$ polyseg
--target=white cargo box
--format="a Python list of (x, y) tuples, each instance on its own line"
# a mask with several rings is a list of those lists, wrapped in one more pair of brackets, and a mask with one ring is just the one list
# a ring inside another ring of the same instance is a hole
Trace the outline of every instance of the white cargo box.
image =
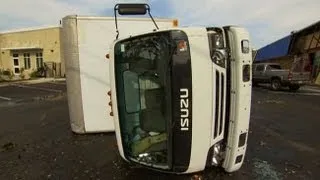
[[(105, 56), (109, 50), (109, 45), (116, 39), (116, 31), (114, 17), (94, 17), (73, 15), (62, 18), (62, 49), (64, 57), (64, 64), (66, 71), (66, 75), (68, 102), (71, 127), (73, 132), (82, 134), (87, 133), (110, 132), (114, 132), (114, 126), (113, 119), (110, 115), (109, 97), (106, 93), (110, 90), (109, 75), (109, 63)], [(140, 33), (148, 32), (152, 31), (156, 28), (149, 17), (143, 18), (129, 18), (118, 17), (119, 38)], [(159, 29), (175, 27), (177, 20), (174, 19), (155, 19)]]

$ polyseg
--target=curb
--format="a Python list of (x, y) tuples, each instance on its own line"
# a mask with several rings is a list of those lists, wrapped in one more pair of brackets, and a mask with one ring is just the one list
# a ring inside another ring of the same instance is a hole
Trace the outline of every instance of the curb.
[(320, 86), (312, 85), (307, 85), (302, 88), (310, 89), (318, 91), (320, 91)]
[(0, 87), (4, 87), (17, 84), (36, 84), (40, 83), (53, 82), (59, 82), (66, 81), (66, 79), (64, 78), (42, 78), (38, 79), (26, 80), (20, 81), (16, 81), (6, 82), (0, 83)]

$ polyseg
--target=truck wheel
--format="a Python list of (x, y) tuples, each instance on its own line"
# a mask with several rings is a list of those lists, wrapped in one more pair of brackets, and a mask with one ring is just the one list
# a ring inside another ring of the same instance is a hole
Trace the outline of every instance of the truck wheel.
[(281, 83), (279, 79), (272, 79), (271, 84), (271, 89), (275, 91), (279, 90), (281, 87)]
[(300, 86), (298, 85), (290, 85), (289, 88), (291, 91), (295, 91), (299, 90)]

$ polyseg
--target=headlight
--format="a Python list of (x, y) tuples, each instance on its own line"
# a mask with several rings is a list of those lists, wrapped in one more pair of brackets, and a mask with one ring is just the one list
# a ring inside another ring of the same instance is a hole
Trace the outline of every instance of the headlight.
[(217, 143), (214, 147), (214, 154), (219, 154), (220, 152), (220, 145), (218, 144)]
[(214, 31), (208, 32), (208, 36), (210, 51), (210, 55), (213, 62), (217, 65), (224, 68), (226, 67), (226, 64), (227, 52), (224, 46), (224, 40), (223, 35), (222, 33), (218, 33)]
[(212, 158), (211, 165), (216, 166), (218, 166), (220, 163), (221, 159), (220, 155), (221, 151), (221, 147), (220, 144), (215, 144), (213, 148), (213, 153)]
[(226, 62), (226, 51), (223, 49), (217, 49), (212, 53), (212, 57), (211, 57), (213, 62), (219, 66), (223, 67), (224, 69), (226, 65), (225, 66)]
[(214, 34), (211, 34), (209, 37), (211, 41), (212, 45), (212, 48), (215, 49), (223, 49), (224, 47), (224, 40), (222, 34), (218, 33)]

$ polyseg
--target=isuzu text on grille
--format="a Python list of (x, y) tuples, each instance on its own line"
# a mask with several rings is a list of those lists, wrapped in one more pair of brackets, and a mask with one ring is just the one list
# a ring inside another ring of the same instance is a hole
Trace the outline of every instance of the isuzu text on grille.
[(180, 89), (180, 121), (180, 130), (183, 131), (188, 131), (189, 129), (189, 97), (188, 89), (184, 88), (185, 89)]

